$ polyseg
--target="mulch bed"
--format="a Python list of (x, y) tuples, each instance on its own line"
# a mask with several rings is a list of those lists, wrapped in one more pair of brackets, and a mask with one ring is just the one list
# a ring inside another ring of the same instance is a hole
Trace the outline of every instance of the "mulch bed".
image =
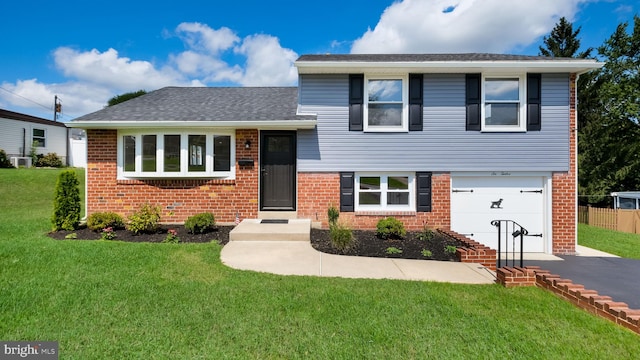
[[(403, 239), (381, 239), (377, 237), (375, 231), (353, 230), (356, 242), (353, 247), (345, 251), (337, 250), (332, 246), (328, 230), (320, 229), (311, 229), (311, 246), (321, 252), (332, 254), (371, 257), (394, 258), (448, 261), (457, 261), (455, 254), (445, 251), (447, 246), (461, 246), (464, 245), (455, 240), (438, 233), (430, 240), (422, 240), (418, 238), (419, 232), (408, 232)], [(161, 243), (167, 236), (167, 231), (171, 229), (176, 230), (181, 243), (204, 243), (215, 241), (222, 245), (228, 244), (229, 238), (229, 233), (235, 226), (217, 226), (215, 230), (202, 234), (191, 234), (181, 225), (162, 225), (157, 232), (135, 235), (131, 232), (123, 229), (115, 230), (116, 236), (115, 241)], [(62, 231), (52, 232), (48, 234), (51, 238), (61, 240), (68, 239), (68, 235), (74, 233), (77, 240), (101, 240), (101, 233), (93, 231), (85, 227), (72, 231)], [(401, 250), (401, 253), (389, 253), (388, 248), (395, 248)], [(423, 253), (424, 249), (430, 251), (432, 256), (427, 257)]]
[[(419, 238), (419, 232), (408, 232), (404, 238), (400, 239), (382, 239), (377, 237), (375, 231), (368, 231), (354, 230), (353, 233), (356, 240), (356, 245), (345, 251), (339, 251), (332, 246), (328, 230), (311, 229), (311, 241), (312, 245), (316, 250), (327, 253), (333, 254), (374, 257), (414, 259), (448, 261), (458, 261), (454, 253), (450, 253), (445, 250), (447, 246), (462, 246), (464, 245), (456, 240), (435, 232), (433, 238), (429, 240), (423, 240)], [(401, 253), (389, 253), (388, 248), (395, 248), (401, 250)], [(431, 257), (423, 256), (423, 250), (427, 250), (431, 252)]]
[[(148, 233), (136, 235), (129, 231), (122, 229), (115, 230), (116, 237), (114, 241), (135, 242), (147, 242), (160, 243), (167, 238), (167, 230), (171, 229), (176, 230), (181, 243), (207, 243), (213, 241), (217, 241), (221, 246), (229, 242), (229, 232), (235, 227), (231, 226), (218, 226), (212, 231), (202, 234), (190, 234), (183, 225), (163, 225), (154, 233)], [(93, 231), (85, 227), (73, 231), (62, 231), (52, 232), (48, 234), (51, 238), (61, 240), (65, 239), (70, 234), (75, 233), (78, 240), (97, 240), (101, 239), (101, 233)]]

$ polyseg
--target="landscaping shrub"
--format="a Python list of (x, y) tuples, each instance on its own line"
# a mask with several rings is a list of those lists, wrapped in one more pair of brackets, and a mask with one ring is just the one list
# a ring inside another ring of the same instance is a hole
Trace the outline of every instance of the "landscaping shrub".
[(124, 228), (124, 221), (122, 217), (118, 214), (114, 212), (97, 212), (90, 215), (87, 220), (87, 227), (94, 231), (101, 231), (106, 228), (110, 227), (114, 229), (120, 229)]
[(81, 203), (78, 178), (74, 171), (69, 170), (61, 172), (56, 183), (54, 197), (54, 212), (52, 218), (53, 231), (64, 230), (74, 230), (78, 227), (80, 220), (80, 215)]
[(144, 203), (139, 210), (131, 214), (128, 219), (127, 229), (135, 234), (144, 233), (151, 233), (157, 231), (160, 218), (161, 208), (158, 206), (153, 206), (148, 203)]
[(339, 210), (333, 205), (331, 205), (328, 209), (327, 213), (328, 215), (328, 222), (330, 226), (336, 224), (337, 221), (339, 217)]
[(161, 242), (166, 243), (179, 243), (180, 241), (180, 239), (178, 235), (177, 236), (177, 231), (174, 229), (170, 229), (167, 231), (167, 235), (163, 241)]
[(213, 229), (215, 225), (215, 216), (211, 213), (200, 213), (187, 218), (184, 224), (185, 228), (192, 234), (199, 233), (204, 233), (208, 231)]
[(348, 249), (355, 245), (355, 238), (351, 229), (347, 226), (343, 224), (335, 223), (330, 226), (329, 232), (332, 246), (338, 250), (343, 251)]
[(1, 149), (0, 150), (0, 168), (13, 168), (13, 166), (10, 161), (5, 151)]
[(406, 231), (402, 222), (393, 217), (388, 217), (380, 220), (377, 224), (377, 237), (384, 239), (393, 238), (398, 239), (402, 238), (406, 235)]
[(62, 161), (59, 156), (55, 153), (49, 153), (45, 155), (36, 155), (37, 160), (34, 166), (41, 167), (62, 167), (63, 165)]

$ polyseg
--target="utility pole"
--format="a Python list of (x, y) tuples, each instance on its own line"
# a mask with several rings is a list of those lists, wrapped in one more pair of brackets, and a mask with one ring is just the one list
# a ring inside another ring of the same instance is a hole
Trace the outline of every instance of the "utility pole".
[(61, 104), (58, 100), (58, 99), (57, 95), (54, 95), (54, 122), (57, 122), (57, 116), (60, 112), (61, 114)]

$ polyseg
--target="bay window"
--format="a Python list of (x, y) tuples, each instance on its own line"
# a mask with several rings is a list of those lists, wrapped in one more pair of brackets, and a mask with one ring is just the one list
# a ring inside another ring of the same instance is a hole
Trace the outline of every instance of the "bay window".
[(178, 131), (156, 132), (131, 131), (121, 130), (118, 137), (118, 178), (156, 178), (201, 177), (233, 178), (235, 165), (235, 138), (233, 132), (218, 132), (214, 133), (194, 131)]

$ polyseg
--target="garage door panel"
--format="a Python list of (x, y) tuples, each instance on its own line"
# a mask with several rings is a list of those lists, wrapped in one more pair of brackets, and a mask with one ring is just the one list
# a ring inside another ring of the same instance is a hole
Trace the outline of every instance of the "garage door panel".
[[(541, 234), (543, 227), (543, 210), (544, 198), (542, 193), (543, 177), (452, 177), (451, 214), (452, 230), (464, 234), (492, 248), (497, 249), (497, 228), (491, 225), (491, 220), (513, 220), (527, 229), (530, 234)], [(544, 242), (542, 238), (536, 237), (525, 237), (524, 252), (544, 252)], [(509, 239), (509, 248), (513, 247), (510, 239)], [(515, 249), (519, 251), (519, 243)]]

